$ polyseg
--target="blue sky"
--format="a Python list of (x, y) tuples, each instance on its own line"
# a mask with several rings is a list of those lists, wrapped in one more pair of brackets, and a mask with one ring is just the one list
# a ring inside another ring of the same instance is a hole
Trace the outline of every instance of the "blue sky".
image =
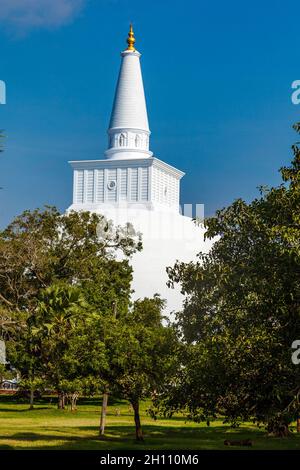
[(7, 84), (7, 105), (0, 105), (0, 126), (6, 133), (5, 151), (0, 158), (1, 189), (0, 226), (4, 225), (24, 209), (53, 204), (64, 210), (72, 201), (72, 174), (67, 160), (102, 158), (107, 143), (106, 134), (120, 60), (119, 52), (124, 49), (129, 22), (133, 22), (137, 41), (135, 46), (142, 54), (142, 66), (151, 131), (151, 147), (157, 157), (186, 172), (182, 185), (181, 200), (185, 203), (204, 203), (208, 215), (239, 197), (249, 200), (257, 195), (257, 185), (280, 183), (278, 168), (288, 163), (291, 157), (290, 147), (297, 137), (290, 127), (300, 119), (300, 105), (296, 106), (291, 103), (291, 83), (300, 78), (299, 15), (300, 1), (256, 0), (245, 2), (233, 0), (224, 1), (178, 0), (0, 0), (0, 78)]

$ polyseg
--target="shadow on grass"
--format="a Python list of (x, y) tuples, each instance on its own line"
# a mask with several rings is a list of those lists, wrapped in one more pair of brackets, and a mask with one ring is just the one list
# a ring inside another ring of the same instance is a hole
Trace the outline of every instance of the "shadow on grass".
[[(262, 432), (259, 436), (259, 431), (244, 429), (226, 429), (222, 426), (217, 426), (213, 428), (200, 428), (190, 427), (168, 428), (164, 426), (152, 426), (147, 425), (143, 427), (145, 442), (139, 443), (135, 441), (134, 426), (110, 426), (106, 428), (107, 434), (103, 437), (98, 436), (98, 426), (83, 426), (75, 427), (73, 431), (92, 431), (92, 435), (86, 436), (82, 436), (70, 435), (70, 429), (62, 428), (52, 428), (50, 433), (42, 434), (35, 432), (19, 432), (9, 436), (0, 436), (0, 449), (1, 447), (1, 440), (12, 440), (16, 442), (16, 447), (25, 449), (82, 450), (110, 450), (125, 449), (129, 450), (140, 449), (206, 449), (208, 450), (224, 448), (224, 439), (228, 438), (229, 433), (234, 439), (257, 438), (263, 439)], [(64, 441), (61, 443), (55, 443), (51, 445), (52, 441)], [(36, 441), (40, 441), (41, 445), (35, 445)]]

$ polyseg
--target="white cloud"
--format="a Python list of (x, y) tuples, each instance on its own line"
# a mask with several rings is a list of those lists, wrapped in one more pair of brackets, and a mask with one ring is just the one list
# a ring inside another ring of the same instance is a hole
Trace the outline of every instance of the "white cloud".
[(7, 28), (12, 29), (19, 33), (25, 33), (32, 29), (49, 28), (57, 28), (73, 20), (83, 7), (87, 0), (0, 0), (0, 22)]

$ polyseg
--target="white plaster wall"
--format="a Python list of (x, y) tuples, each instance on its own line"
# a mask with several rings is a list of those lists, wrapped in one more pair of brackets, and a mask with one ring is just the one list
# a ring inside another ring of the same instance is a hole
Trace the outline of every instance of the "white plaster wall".
[[(150, 192), (149, 183), (149, 167), (136, 166), (132, 166), (127, 168), (117, 167), (113, 167), (101, 169), (80, 169), (74, 171), (74, 204), (88, 204), (109, 203), (121, 201), (142, 202), (148, 201)], [(115, 187), (109, 188), (110, 182), (115, 182)]]
[(165, 214), (161, 215), (155, 211), (152, 215), (152, 223), (157, 223), (156, 236), (153, 237), (150, 228), (150, 233), (144, 233), (143, 242), (143, 251), (134, 255), (132, 262), (134, 273), (133, 281), (134, 299), (147, 296), (152, 296), (157, 293), (167, 300), (167, 305), (166, 312), (170, 314), (173, 311), (180, 311), (184, 298), (178, 285), (173, 290), (167, 287), (168, 276), (166, 272), (166, 267), (175, 265), (176, 260), (187, 262), (196, 260), (196, 255), (201, 251), (208, 252), (212, 244), (210, 241), (204, 241), (204, 229), (196, 226), (190, 218), (172, 213)]
[(151, 183), (152, 187), (152, 199), (160, 204), (164, 204), (170, 207), (179, 207), (179, 179), (169, 172), (155, 166), (153, 166), (152, 171), (152, 179)]

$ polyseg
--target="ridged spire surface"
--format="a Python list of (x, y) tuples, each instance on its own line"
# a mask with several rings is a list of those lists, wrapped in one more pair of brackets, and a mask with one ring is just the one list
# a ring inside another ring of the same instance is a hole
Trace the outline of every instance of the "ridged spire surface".
[(115, 95), (113, 107), (110, 122), (109, 129), (118, 128), (134, 128), (149, 131), (148, 119), (145, 98), (143, 82), (140, 64), (140, 53), (133, 48), (134, 40), (132, 26), (128, 38), (128, 48), (121, 53), (122, 59)]

